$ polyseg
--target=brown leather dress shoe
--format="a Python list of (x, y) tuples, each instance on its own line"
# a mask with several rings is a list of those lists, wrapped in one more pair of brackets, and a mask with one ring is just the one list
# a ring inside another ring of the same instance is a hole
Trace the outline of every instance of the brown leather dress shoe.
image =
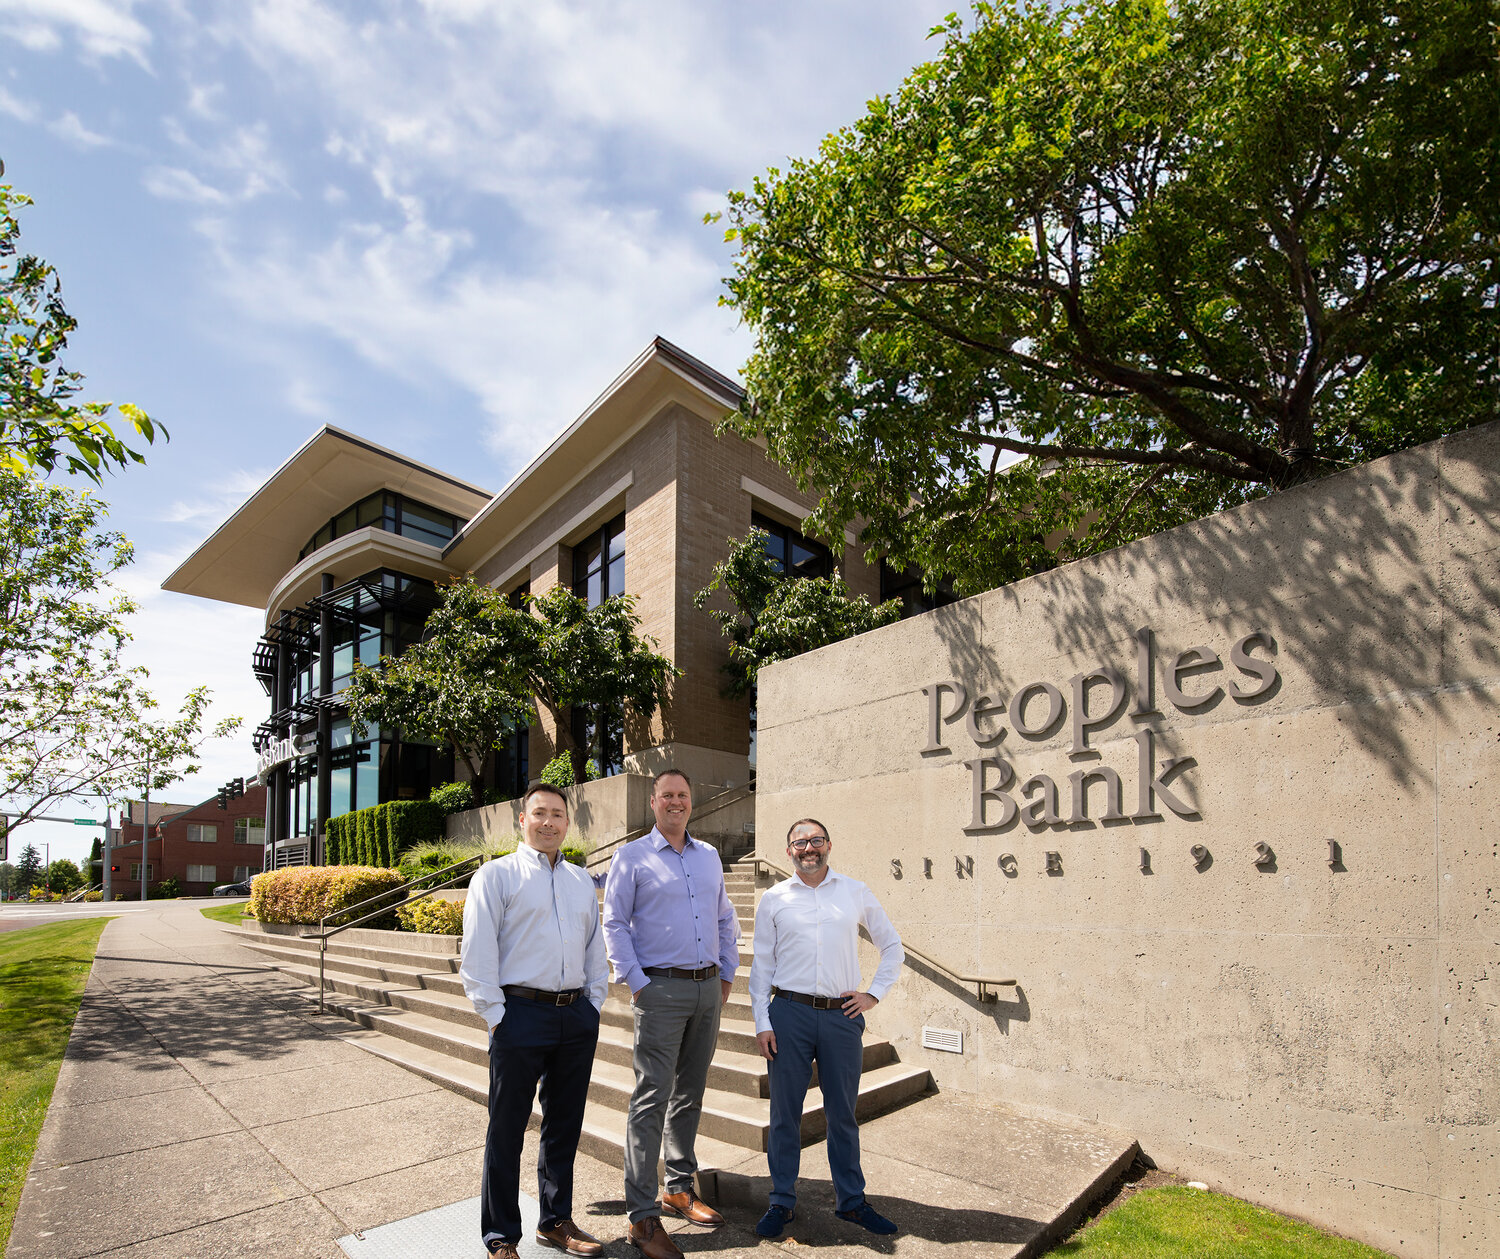
[(559, 1249), (571, 1254), (581, 1256), (597, 1256), (603, 1253), (603, 1245), (598, 1239), (578, 1228), (570, 1218), (557, 1221), (551, 1229), (538, 1229), (534, 1237), (539, 1244)]
[(631, 1224), (627, 1238), (646, 1259), (682, 1259), (683, 1252), (662, 1225), (659, 1217), (649, 1216)]
[(707, 1227), (716, 1227), (725, 1223), (723, 1215), (703, 1202), (691, 1188), (680, 1193), (664, 1193), (661, 1198), (664, 1209), (696, 1225)]
[(498, 1241), (490, 1244), (488, 1252), (492, 1259), (518, 1259), (518, 1252), (515, 1243)]

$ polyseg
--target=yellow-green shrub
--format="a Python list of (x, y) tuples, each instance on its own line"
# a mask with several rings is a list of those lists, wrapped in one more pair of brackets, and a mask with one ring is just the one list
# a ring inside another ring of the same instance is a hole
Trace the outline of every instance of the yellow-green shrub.
[[(260, 921), (278, 923), (317, 923), (323, 918), (399, 885), (404, 881), (399, 871), (365, 866), (298, 866), (257, 874), (252, 880), (248, 912)], [(330, 925), (337, 925), (350, 919), (351, 915), (341, 915)]]
[(402, 931), (455, 936), (462, 934), (463, 900), (428, 898), (402, 905), (395, 911)]

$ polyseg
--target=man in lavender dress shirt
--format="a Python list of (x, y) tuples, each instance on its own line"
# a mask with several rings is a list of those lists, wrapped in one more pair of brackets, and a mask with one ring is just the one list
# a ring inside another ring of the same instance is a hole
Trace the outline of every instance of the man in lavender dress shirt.
[[(705, 1085), (718, 1034), (721, 1007), (728, 999), (738, 962), (739, 921), (725, 890), (721, 858), (714, 848), (691, 839), (686, 830), (691, 810), (691, 785), (685, 773), (670, 768), (655, 777), (650, 804), (657, 823), (650, 834), (623, 847), (612, 862), (604, 898), (603, 932), (608, 959), (617, 980), (630, 986), (634, 1011), (634, 1065), (636, 1080), (626, 1125), (625, 1185), (630, 1224), (629, 1240), (649, 1259), (672, 1259), (682, 1252), (660, 1223), (663, 1209), (702, 1227), (723, 1224), (723, 1217), (696, 1197), (693, 1178), (697, 1168), (694, 1148)], [(657, 1159), (666, 1163), (666, 1190), (657, 1204)]]

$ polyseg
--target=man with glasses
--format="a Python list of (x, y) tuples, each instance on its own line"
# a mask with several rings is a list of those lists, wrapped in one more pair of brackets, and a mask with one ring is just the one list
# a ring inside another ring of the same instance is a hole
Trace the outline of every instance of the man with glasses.
[[(881, 999), (897, 978), (905, 956), (898, 935), (869, 887), (827, 867), (833, 843), (824, 824), (807, 817), (791, 825), (786, 850), (796, 873), (764, 892), (755, 916), (754, 953), (749, 985), (759, 1048), (769, 1065), (771, 1115), (767, 1159), (772, 1183), (769, 1207), (755, 1228), (760, 1237), (776, 1238), (795, 1217), (795, 1186), (800, 1164), (802, 1110), (813, 1063), (817, 1063), (827, 1125), (827, 1151), (836, 1197), (836, 1215), (879, 1235), (895, 1234), (898, 1226), (878, 1213), (865, 1199), (855, 1108), (861, 1071), (864, 1013)], [(881, 955), (877, 971), (868, 988), (861, 991), (857, 941), (863, 924)]]
[(522, 845), (513, 853), (484, 864), (473, 878), (465, 901), (460, 973), (465, 993), (489, 1028), (489, 1119), (481, 1183), (481, 1230), (489, 1254), (516, 1259), (522, 1224), (519, 1202), (519, 1163), (534, 1096), (541, 1085), (538, 1243), (581, 1256), (600, 1256), (603, 1244), (572, 1223), (573, 1173), (607, 983), (607, 969), (595, 887), (589, 875), (559, 856), (569, 823), (567, 800), (559, 789), (541, 782), (531, 783), (522, 801)]

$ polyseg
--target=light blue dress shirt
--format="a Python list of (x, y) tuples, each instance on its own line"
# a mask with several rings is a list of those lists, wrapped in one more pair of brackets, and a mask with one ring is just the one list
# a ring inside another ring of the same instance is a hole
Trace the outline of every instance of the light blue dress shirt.
[(649, 982), (644, 967), (698, 969), (717, 964), (721, 980), (732, 981), (739, 962), (739, 922), (724, 886), (722, 861), (717, 850), (688, 836), (680, 855), (655, 827), (650, 834), (623, 846), (612, 860), (605, 892), (603, 926), (607, 955), (616, 977), (636, 993)]
[(554, 867), (547, 855), (524, 844), (513, 853), (484, 864), (471, 881), (464, 906), (460, 975), (466, 994), (491, 1031), (502, 1021), (506, 1002), (504, 986), (517, 985), (555, 992), (582, 988), (597, 1010), (603, 1006), (608, 980), (596, 889), (589, 874), (560, 857)]

